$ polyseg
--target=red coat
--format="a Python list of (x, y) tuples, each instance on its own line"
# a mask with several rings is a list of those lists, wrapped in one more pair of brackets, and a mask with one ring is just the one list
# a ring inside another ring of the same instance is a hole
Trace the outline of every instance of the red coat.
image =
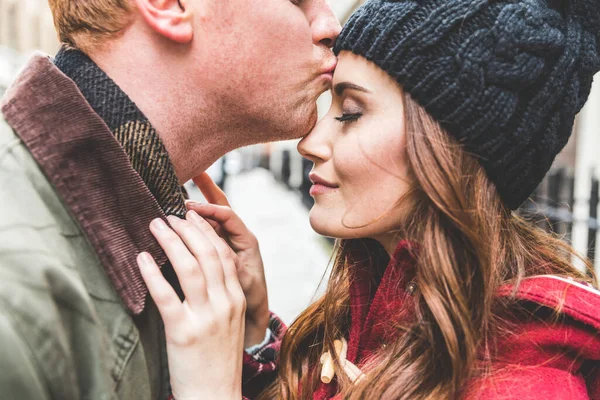
[[(497, 338), (498, 352), (493, 361), (493, 374), (485, 379), (472, 380), (467, 386), (464, 399), (596, 399), (600, 400), (600, 292), (586, 285), (567, 279), (547, 275), (532, 277), (524, 280), (515, 295), (521, 304), (533, 305), (534, 315), (510, 316), (514, 326), (512, 334)], [(383, 344), (395, 340), (395, 334), (390, 321), (411, 317), (411, 297), (405, 290), (408, 283), (404, 273), (414, 264), (407, 250), (406, 243), (401, 243), (373, 296), (368, 292), (370, 279), (358, 277), (351, 286), (351, 327), (349, 335), (347, 359), (359, 367)], [(276, 365), (273, 361), (280, 342), (276, 341), (255, 356), (246, 355), (244, 361), (244, 394), (252, 398), (273, 379)], [(312, 397), (316, 400), (336, 399), (335, 379), (331, 384), (321, 384)], [(565, 317), (559, 322), (553, 322), (546, 316), (548, 309), (557, 310)], [(499, 296), (512, 296), (512, 286), (501, 288)], [(286, 327), (276, 327), (280, 336), (284, 333)]]

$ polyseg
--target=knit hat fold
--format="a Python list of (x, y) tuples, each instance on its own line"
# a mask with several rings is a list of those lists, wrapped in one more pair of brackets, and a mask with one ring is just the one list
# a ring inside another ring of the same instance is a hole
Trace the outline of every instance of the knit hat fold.
[(600, 0), (555, 1), (545, 0), (370, 0), (354, 13), (338, 38), (334, 51), (338, 54), (345, 49), (372, 61), (389, 74), (481, 163), (508, 208), (515, 209), (529, 196), (544, 177), (559, 152), (564, 148), (571, 134), (575, 116), (585, 104), (590, 91), (594, 74), (600, 70)]

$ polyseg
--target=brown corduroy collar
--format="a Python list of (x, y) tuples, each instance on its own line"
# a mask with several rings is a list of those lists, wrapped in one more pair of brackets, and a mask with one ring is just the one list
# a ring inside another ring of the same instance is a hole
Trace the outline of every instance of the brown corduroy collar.
[(105, 123), (90, 107), (76, 85), (57, 68), (47, 56), (35, 55), (4, 97), (0, 105), (5, 118), (20, 137), (81, 227), (95, 250), (108, 276), (127, 308), (136, 315), (143, 311), (148, 291), (137, 268), (136, 255), (147, 250), (161, 266), (167, 262), (166, 257), (148, 229), (151, 220), (158, 217), (165, 218), (164, 213), (140, 177), (132, 167), (128, 157)]

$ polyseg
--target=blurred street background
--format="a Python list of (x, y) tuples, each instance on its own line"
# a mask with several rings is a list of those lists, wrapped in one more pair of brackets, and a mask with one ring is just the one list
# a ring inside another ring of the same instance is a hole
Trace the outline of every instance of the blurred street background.
[[(234, 208), (260, 240), (269, 285), (271, 308), (290, 323), (311, 300), (326, 269), (332, 250), (331, 241), (317, 235), (310, 228), (307, 216), (312, 200), (308, 194), (310, 183), (306, 177), (312, 166), (295, 151), (296, 141), (254, 146), (234, 151), (223, 158), (210, 168), (209, 173), (226, 191)], [(532, 197), (519, 211), (535, 221), (540, 227), (559, 233), (579, 251), (595, 262), (596, 271), (600, 273), (600, 257), (595, 257), (600, 241), (600, 232), (598, 228), (600, 161), (600, 76), (598, 76), (587, 106), (578, 117), (573, 137), (557, 160), (551, 172)], [(0, 97), (34, 50), (38, 50), (53, 55), (59, 47), (46, 0), (0, 0)], [(343, 22), (362, 1), (358, 0), (329, 0), (339, 19)], [(331, 97), (326, 93), (319, 101), (319, 111), (322, 116), (327, 110)], [(192, 198), (201, 198), (199, 191), (189, 182), (186, 186)]]

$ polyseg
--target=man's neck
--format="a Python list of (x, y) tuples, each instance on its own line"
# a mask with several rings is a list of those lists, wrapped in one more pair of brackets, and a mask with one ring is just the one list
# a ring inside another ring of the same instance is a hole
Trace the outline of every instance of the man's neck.
[(164, 59), (153, 57), (150, 51), (146, 57), (120, 57), (122, 51), (118, 49), (109, 53), (103, 53), (91, 56), (99, 67), (129, 96), (154, 126), (166, 148), (181, 185), (204, 171), (219, 158), (228, 152), (244, 144), (237, 142), (235, 129), (227, 125), (226, 118), (222, 118), (220, 111), (214, 104), (203, 97), (202, 89), (196, 87), (186, 78), (187, 74), (184, 68), (180, 68), (175, 62), (168, 72), (161, 66)]

